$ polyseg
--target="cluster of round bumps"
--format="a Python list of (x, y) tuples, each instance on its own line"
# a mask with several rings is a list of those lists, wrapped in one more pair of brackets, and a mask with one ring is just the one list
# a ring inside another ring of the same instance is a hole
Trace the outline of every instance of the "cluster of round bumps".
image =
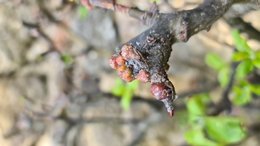
[[(138, 73), (134, 74), (133, 71), (133, 67), (132, 67), (128, 65), (128, 61), (134, 60), (137, 61), (141, 61), (141, 55), (134, 48), (134, 47), (128, 44), (124, 44), (126, 45), (123, 45), (120, 52), (116, 55), (112, 56), (112, 57), (109, 61), (110, 66), (117, 71), (119, 75), (124, 81), (129, 82), (133, 81), (135, 79), (139, 80), (143, 82), (149, 82), (150, 80), (150, 76), (149, 72), (143, 69), (138, 69)], [(169, 83), (152, 83), (151, 86), (151, 92), (156, 99), (161, 101), (164, 102), (166, 109), (170, 116), (173, 116), (174, 112), (174, 109), (172, 105), (174, 99), (173, 94), (173, 87), (171, 83), (170, 82), (170, 86), (168, 85)]]
[(127, 66), (127, 61), (131, 60), (135, 60), (140, 61), (141, 57), (131, 45), (124, 45), (118, 55), (113, 55), (109, 62), (110, 66), (114, 69), (117, 70), (119, 75), (124, 81), (129, 82), (134, 81), (132, 80), (137, 79), (143, 82), (148, 82), (149, 80), (150, 74), (146, 71), (144, 69), (140, 69), (136, 75), (133, 74), (133, 69), (129, 66)]

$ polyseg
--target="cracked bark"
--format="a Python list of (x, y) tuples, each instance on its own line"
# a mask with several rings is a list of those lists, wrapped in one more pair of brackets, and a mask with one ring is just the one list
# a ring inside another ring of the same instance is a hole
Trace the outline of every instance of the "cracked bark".
[(209, 30), (212, 24), (222, 16), (233, 4), (241, 2), (248, 2), (245, 0), (206, 0), (200, 5), (198, 7), (191, 10), (185, 10), (173, 13), (159, 13), (158, 9), (151, 11), (144, 11), (134, 8), (128, 7), (113, 3), (115, 1), (101, 0), (82, 0), (83, 5), (87, 3), (91, 5), (113, 10), (116, 11), (126, 13), (133, 17), (143, 21), (150, 25), (150, 28), (145, 31), (128, 42), (121, 45), (111, 59), (110, 62), (111, 67), (117, 70), (121, 78), (126, 81), (131, 81), (135, 79), (151, 83), (151, 92), (157, 99), (163, 102), (170, 116), (172, 116), (174, 111), (173, 101), (177, 98), (176, 93), (173, 85), (167, 76), (166, 72), (169, 67), (167, 63), (172, 51), (172, 45), (176, 42), (186, 42), (193, 35), (203, 30)]

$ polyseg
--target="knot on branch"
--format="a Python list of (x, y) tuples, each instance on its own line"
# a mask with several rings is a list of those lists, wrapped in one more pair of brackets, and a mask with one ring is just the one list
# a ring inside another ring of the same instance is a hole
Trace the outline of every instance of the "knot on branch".
[(175, 29), (175, 36), (176, 40), (180, 42), (184, 42), (188, 41), (188, 21), (187, 21), (183, 18), (181, 18), (180, 22), (176, 24)]

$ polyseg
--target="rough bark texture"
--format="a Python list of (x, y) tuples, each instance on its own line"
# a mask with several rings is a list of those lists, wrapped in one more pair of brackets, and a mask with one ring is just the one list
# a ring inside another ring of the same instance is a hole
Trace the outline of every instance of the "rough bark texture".
[[(174, 87), (168, 78), (166, 72), (169, 67), (167, 63), (171, 54), (172, 48), (171, 46), (176, 42), (185, 42), (193, 35), (203, 30), (209, 30), (212, 24), (222, 16), (233, 4), (241, 2), (248, 2), (245, 0), (206, 0), (199, 6), (191, 10), (180, 11), (173, 13), (160, 13), (157, 9), (147, 12), (113, 3), (105, 0), (91, 0), (90, 3), (92, 5), (125, 13), (127, 13), (131, 16), (143, 21), (151, 26), (150, 28), (120, 47), (110, 61), (111, 67), (117, 70), (122, 79), (126, 81), (131, 81), (135, 79), (151, 83), (151, 92), (156, 98), (164, 103), (168, 113), (172, 116), (174, 111), (173, 102), (177, 96)], [(82, 0), (84, 4), (88, 0)]]

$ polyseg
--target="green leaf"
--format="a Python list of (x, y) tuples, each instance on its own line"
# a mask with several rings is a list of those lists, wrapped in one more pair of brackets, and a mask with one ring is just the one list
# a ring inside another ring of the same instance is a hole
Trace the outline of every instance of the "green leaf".
[(238, 30), (233, 30), (232, 33), (232, 37), (234, 41), (234, 43), (236, 47), (239, 52), (250, 52), (252, 50), (248, 44), (247, 43), (246, 39), (245, 39), (242, 37), (241, 36)]
[(138, 81), (134, 81), (130, 83), (126, 84), (120, 79), (118, 77), (115, 82), (115, 85), (112, 90), (112, 94), (117, 96), (121, 96), (121, 106), (124, 110), (128, 110), (131, 104), (132, 98), (135, 91), (138, 87), (139, 83)]
[(252, 98), (251, 96), (251, 92), (250, 87), (249, 85), (246, 85), (241, 88), (236, 86), (233, 89), (234, 95), (234, 99), (233, 97), (232, 102), (236, 105), (244, 105), (250, 102)]
[(206, 113), (206, 104), (208, 101), (208, 97), (209, 99), (208, 95), (204, 94), (199, 94), (201, 95), (192, 96), (194, 97), (189, 98), (186, 105), (189, 113), (195, 115), (205, 115)]
[(126, 84), (126, 88), (123, 93), (123, 95), (121, 101), (121, 105), (124, 110), (128, 110), (131, 104), (132, 98), (136, 89), (138, 88), (139, 83), (140, 82), (136, 80), (132, 82)]
[(260, 59), (260, 51), (256, 51), (255, 54), (256, 58)]
[(260, 68), (260, 58), (255, 58), (257, 59), (253, 60), (253, 63), (256, 68)]
[(80, 17), (80, 19), (83, 19), (87, 17), (88, 15), (88, 9), (86, 7), (82, 6), (81, 5), (78, 9), (78, 13)]
[(225, 66), (225, 62), (223, 60), (219, 55), (212, 53), (208, 53), (206, 56), (206, 57), (205, 61), (208, 66), (218, 71), (219, 70), (224, 66)]
[(260, 85), (253, 85), (251, 84), (249, 85), (250, 87), (251, 92), (257, 95), (260, 95)]
[(253, 60), (253, 63), (256, 68), (260, 68), (260, 51), (256, 51), (255, 53), (254, 51), (255, 57)]
[(126, 89), (126, 87), (124, 83), (121, 79), (117, 78), (115, 82), (115, 85), (112, 89), (112, 94), (116, 96), (123, 96), (124, 93)]
[(131, 104), (132, 99), (133, 95), (133, 91), (131, 90), (126, 90), (123, 95), (121, 101), (121, 106), (124, 110), (128, 110)]
[(135, 80), (129, 83), (127, 83), (127, 88), (134, 91), (138, 88), (139, 84), (139, 81), (137, 80)]
[(61, 60), (67, 65), (71, 65), (74, 61), (73, 57), (71, 55), (67, 54), (62, 54), (61, 56)]
[(161, 0), (150, 0), (151, 3), (156, 2), (154, 3), (158, 3), (157, 4), (161, 2)]
[(231, 144), (236, 143), (240, 141), (245, 138), (246, 134), (244, 130), (241, 125), (241, 121), (239, 119), (232, 117), (207, 117), (205, 120), (205, 129), (209, 137), (214, 140), (222, 144)]
[(221, 68), (218, 74), (218, 80), (221, 86), (222, 87), (226, 87), (229, 81), (230, 76), (229, 75), (230, 69), (226, 67), (222, 68)]
[(188, 143), (189, 144), (195, 146), (219, 146), (216, 143), (206, 138), (204, 134), (202, 129), (192, 129), (194, 130), (187, 131), (185, 134), (185, 138)]
[(250, 57), (248, 52), (235, 52), (234, 54), (233, 52), (232, 59), (234, 61), (241, 61), (249, 58)]
[(251, 60), (246, 60), (244, 61), (238, 65), (237, 69), (236, 70), (236, 77), (239, 79), (244, 79), (253, 69), (253, 64)]

